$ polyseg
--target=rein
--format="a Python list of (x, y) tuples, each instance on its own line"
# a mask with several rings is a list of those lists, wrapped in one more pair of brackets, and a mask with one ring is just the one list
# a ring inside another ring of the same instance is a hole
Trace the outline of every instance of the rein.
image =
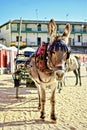
[(39, 80), (44, 83), (48, 83), (52, 80), (50, 78), (49, 81), (46, 82), (42, 80), (39, 73), (38, 74), (38, 69), (37, 71)]

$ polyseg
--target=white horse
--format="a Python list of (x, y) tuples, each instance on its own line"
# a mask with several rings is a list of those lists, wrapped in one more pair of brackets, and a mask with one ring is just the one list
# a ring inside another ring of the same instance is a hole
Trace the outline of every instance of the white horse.
[(45, 90), (47, 85), (48, 87), (50, 84), (51, 90), (51, 95), (50, 99), (51, 105), (51, 112), (50, 116), (53, 121), (56, 121), (55, 110), (55, 90), (57, 86), (58, 81), (57, 81), (59, 77), (63, 77), (63, 76), (65, 72), (65, 68), (64, 68), (66, 60), (67, 60), (67, 55), (68, 51), (67, 44), (66, 46), (70, 33), (70, 24), (67, 24), (65, 28), (64, 33), (60, 36), (58, 36), (57, 31), (57, 29), (55, 21), (52, 19), (51, 19), (48, 26), (48, 30), (50, 37), (50, 43), (44, 43), (41, 47), (41, 48), (39, 47), (37, 51), (30, 57), (26, 64), (27, 72), (28, 70), (30, 78), (34, 81), (36, 86), (37, 86), (38, 90), (39, 101), (39, 105), (38, 107), (40, 110), (40, 118), (43, 119), (45, 118), (45, 112), (44, 107), (46, 99), (46, 95)]

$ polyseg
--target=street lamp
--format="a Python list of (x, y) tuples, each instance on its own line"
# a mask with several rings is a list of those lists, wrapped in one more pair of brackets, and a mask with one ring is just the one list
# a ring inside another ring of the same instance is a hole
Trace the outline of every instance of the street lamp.
[(38, 9), (35, 9), (36, 13), (36, 16), (38, 22)]
[(36, 15), (37, 23), (37, 46), (38, 44), (38, 9), (34, 10), (36, 11)]
[(69, 14), (67, 12), (66, 17), (66, 22), (68, 19)]
[(17, 54), (19, 54), (20, 45), (21, 35), (22, 22), (22, 17), (20, 17), (20, 23), (19, 32), (18, 43), (18, 47)]

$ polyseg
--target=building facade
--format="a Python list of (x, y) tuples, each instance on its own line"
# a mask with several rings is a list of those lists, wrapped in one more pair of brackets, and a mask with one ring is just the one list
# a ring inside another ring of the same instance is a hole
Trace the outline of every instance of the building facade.
[[(49, 21), (45, 21), (29, 20), (12, 20), (14, 21), (9, 21), (6, 23), (0, 26), (0, 42), (2, 39), (2, 43), (5, 44), (7, 45), (5, 46), (14, 46), (27, 47), (25, 46), (38, 47), (41, 43), (42, 41), (49, 42), (50, 39), (48, 33), (48, 25)], [(68, 23), (70, 23), (71, 27), (71, 34), (69, 39), (69, 43), (73, 52), (83, 53), (87, 54), (87, 22), (74, 22), (68, 21)], [(56, 21), (57, 26), (57, 30), (60, 36), (63, 33), (65, 26), (67, 22), (67, 21)]]

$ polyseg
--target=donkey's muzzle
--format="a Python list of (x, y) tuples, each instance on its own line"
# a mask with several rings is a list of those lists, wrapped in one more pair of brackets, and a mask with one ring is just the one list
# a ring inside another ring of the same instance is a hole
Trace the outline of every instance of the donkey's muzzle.
[(61, 80), (63, 78), (65, 71), (65, 66), (61, 64), (62, 65), (57, 66), (56, 77), (57, 80)]
[(58, 70), (56, 73), (56, 79), (58, 80), (62, 80), (63, 77), (65, 72), (64, 70)]

